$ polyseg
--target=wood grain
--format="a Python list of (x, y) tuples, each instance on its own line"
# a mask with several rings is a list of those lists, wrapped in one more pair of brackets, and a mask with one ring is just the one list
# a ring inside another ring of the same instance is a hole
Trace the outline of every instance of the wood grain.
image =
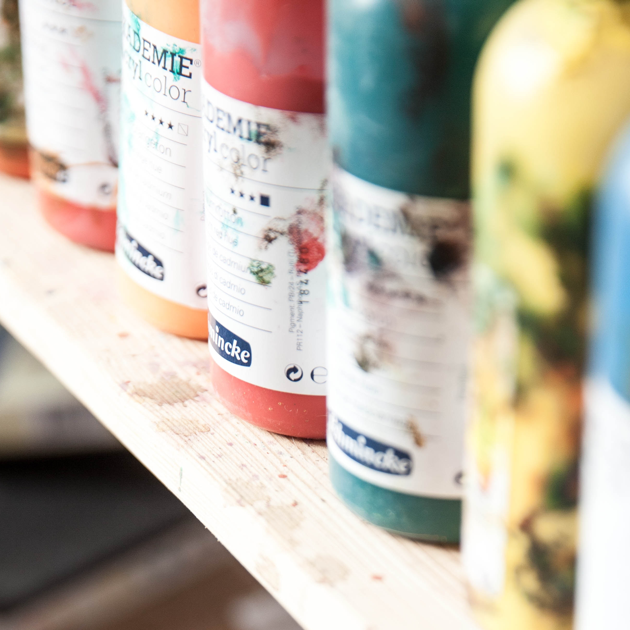
[(0, 176), (0, 321), (57, 375), (61, 380), (131, 452), (135, 454), (188, 507), (307, 630), (473, 630), (457, 551), (413, 542), (390, 535), (358, 520), (336, 499), (327, 477), (327, 452), (323, 443), (295, 440), (266, 433), (234, 418), (214, 399), (208, 377), (208, 355), (205, 343), (178, 339), (151, 328), (118, 302), (115, 284), (116, 269), (113, 257), (68, 243), (44, 225), (35, 208), (29, 184)]

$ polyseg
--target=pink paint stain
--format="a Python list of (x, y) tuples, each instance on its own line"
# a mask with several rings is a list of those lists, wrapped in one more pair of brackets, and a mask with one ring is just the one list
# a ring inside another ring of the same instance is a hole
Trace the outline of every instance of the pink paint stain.
[(84, 60), (79, 60), (79, 69), (83, 80), (83, 84), (82, 88), (90, 94), (98, 106), (99, 110), (102, 114), (107, 112), (107, 101), (104, 96), (97, 87), (95, 83), (89, 68)]
[[(81, 89), (90, 95), (94, 101), (98, 109), (99, 117), (103, 126), (103, 133), (109, 161), (114, 166), (118, 166), (118, 159), (116, 147), (112, 139), (113, 130), (109, 116), (110, 113), (109, 109), (110, 105), (106, 93), (99, 88), (91, 70), (85, 60), (80, 57), (75, 51), (74, 56), (74, 68), (78, 69), (81, 79)], [(119, 77), (108, 75), (104, 77), (106, 85), (120, 82)], [(72, 71), (71, 67), (64, 63), (64, 68), (68, 71)]]
[(87, 10), (95, 12), (97, 8), (93, 3), (89, 2), (83, 2), (79, 0), (68, 0), (68, 4), (73, 8), (80, 10)]

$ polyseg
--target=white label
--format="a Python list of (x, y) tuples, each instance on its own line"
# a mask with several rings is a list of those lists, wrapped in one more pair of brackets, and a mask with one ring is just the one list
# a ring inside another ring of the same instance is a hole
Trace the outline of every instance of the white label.
[(201, 46), (167, 35), (144, 23), (125, 6), (123, 16), (123, 37), (121, 174), (118, 213), (117, 258), (124, 270), (137, 284), (163, 298), (191, 308), (206, 310), (207, 304), (204, 238), (203, 188), (201, 166)]
[(244, 381), (267, 389), (306, 395), (325, 395), (327, 378), (325, 336), (325, 190), (329, 164), (324, 116), (258, 107), (226, 96), (204, 82), (204, 174), (207, 227), (208, 288), (210, 318), (210, 347), (213, 358), (224, 370)]
[(333, 214), (329, 222), (330, 277), (328, 327), (330, 367), (328, 444), (333, 457), (352, 474), (378, 486), (411, 494), (442, 498), (461, 498), (461, 486), (469, 324), (469, 281), (470, 215), (468, 203), (407, 195), (365, 182), (337, 168), (333, 178)]
[(576, 628), (582, 630), (601, 628), (608, 630), (627, 630), (630, 617), (630, 601), (628, 597), (628, 585), (630, 581), (630, 478), (630, 404), (619, 395), (606, 380), (590, 381), (586, 390), (586, 418), (581, 469), (580, 518), (580, 540), (578, 570)]
[(68, 2), (60, 0), (28, 0), (20, 3), (25, 91), (29, 140), (36, 153), (35, 169), (41, 184), (51, 193), (69, 201), (102, 210), (115, 211), (117, 185), (120, 70), (120, 0), (93, 0), (89, 2)]
[(504, 590), (506, 575), (506, 553), (508, 538), (507, 519), (510, 495), (510, 457), (507, 451), (498, 449), (493, 452), (492, 473), (485, 477), (471, 461), (466, 467), (467, 475), (462, 533), (462, 559), (468, 581), (473, 588), (488, 597), (495, 598), (500, 596)]

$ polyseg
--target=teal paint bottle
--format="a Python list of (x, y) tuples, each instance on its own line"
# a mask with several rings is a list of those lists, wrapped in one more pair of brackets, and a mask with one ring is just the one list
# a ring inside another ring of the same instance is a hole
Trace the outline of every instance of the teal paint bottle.
[(329, 124), (335, 165), (332, 180), (332, 208), (329, 220), (329, 281), (328, 346), (329, 350), (328, 439), (332, 483), (341, 499), (362, 518), (394, 532), (431, 541), (458, 542), (461, 516), (461, 475), (466, 397), (471, 246), (469, 196), (470, 95), (475, 64), (487, 34), (513, 0), (331, 0), (329, 7)]

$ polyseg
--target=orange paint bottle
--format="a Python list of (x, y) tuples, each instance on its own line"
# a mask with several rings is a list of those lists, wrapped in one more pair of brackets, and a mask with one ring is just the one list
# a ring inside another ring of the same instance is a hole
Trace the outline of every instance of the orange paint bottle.
[(199, 41), (199, 9), (197, 0), (127, 0), (123, 13), (123, 54), (121, 128), (121, 160), (118, 211), (117, 259), (121, 268), (119, 285), (124, 300), (145, 319), (162, 330), (182, 336), (207, 339), (207, 315), (201, 163), (201, 51)]
[(113, 251), (115, 238), (118, 153), (118, 111), (120, 72), (120, 3), (116, 0), (93, 0), (89, 2), (50, 3), (43, 0), (30, 0), (20, 4), (27, 127), (31, 152), (31, 176), (37, 189), (40, 208), (45, 218), (55, 229), (76, 242), (100, 249)]

